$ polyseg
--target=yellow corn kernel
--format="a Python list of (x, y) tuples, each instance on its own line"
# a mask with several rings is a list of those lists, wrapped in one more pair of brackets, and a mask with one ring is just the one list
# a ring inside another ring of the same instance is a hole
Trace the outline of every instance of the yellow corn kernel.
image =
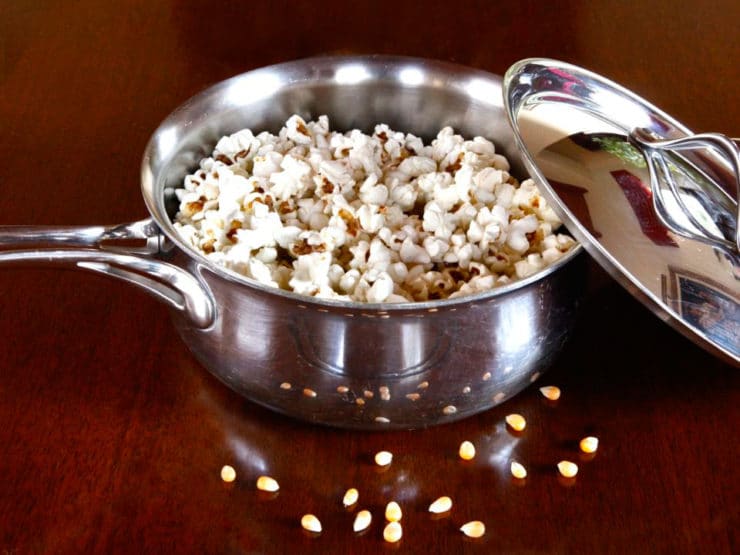
[(524, 430), (526, 426), (526, 420), (522, 415), (518, 414), (511, 414), (506, 416), (505, 420), (508, 425), (514, 430), (519, 432)]
[(575, 463), (565, 460), (558, 463), (557, 467), (560, 473), (563, 477), (570, 478), (575, 477), (578, 471), (578, 467)]
[(372, 520), (372, 516), (369, 510), (360, 510), (357, 514), (354, 520), (353, 525), (353, 531), (358, 532), (362, 531), (368, 528)]
[(236, 471), (232, 466), (228, 465), (224, 465), (221, 470), (221, 479), (225, 482), (229, 483), (234, 481), (236, 477)]
[(435, 500), (429, 507), (429, 512), (437, 514), (444, 513), (450, 510), (452, 506), (452, 501), (450, 497), (446, 496), (442, 496)]
[(598, 437), (589, 436), (582, 439), (579, 443), (579, 447), (582, 452), (587, 453), (593, 453), (597, 451), (599, 443)]
[(389, 522), (385, 527), (383, 533), (384, 540), (390, 543), (394, 543), (399, 541), (402, 536), (402, 528), (399, 522)]
[(378, 466), (386, 466), (392, 463), (393, 456), (391, 452), (385, 451), (381, 451), (376, 453), (374, 458), (375, 462)]
[(554, 386), (544, 386), (539, 389), (543, 396), (548, 399), (554, 401), (559, 399), (561, 395), (561, 391), (558, 387)]
[(510, 467), (511, 473), (514, 477), (518, 479), (522, 479), (526, 478), (527, 474), (526, 468), (521, 464), (512, 460)]
[(258, 490), (269, 492), (275, 492), (279, 490), (279, 485), (277, 481), (271, 477), (267, 476), (259, 476), (256, 482), (256, 486)]
[(485, 533), (485, 526), (483, 522), (479, 521), (470, 521), (462, 526), (460, 529), (466, 536), (473, 538), (478, 538), (482, 537)]
[(459, 448), (459, 456), (464, 460), (471, 460), (475, 457), (476, 453), (475, 447), (472, 442), (468, 441), (463, 441)]
[(397, 502), (391, 501), (386, 505), (385, 512), (385, 518), (390, 522), (397, 522), (401, 520), (402, 516), (402, 511), (400, 507)]
[(301, 526), (306, 530), (310, 532), (319, 533), (322, 531), (322, 527), (320, 521), (315, 515), (311, 514), (305, 514), (301, 519)]
[(359, 495), (359, 491), (355, 488), (349, 488), (345, 493), (343, 497), (343, 506), (348, 507), (354, 505), (358, 501)]

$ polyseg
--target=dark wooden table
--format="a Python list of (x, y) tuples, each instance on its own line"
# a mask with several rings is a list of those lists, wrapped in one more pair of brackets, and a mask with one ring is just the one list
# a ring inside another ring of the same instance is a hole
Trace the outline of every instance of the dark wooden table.
[[(564, 392), (558, 403), (546, 403), (534, 386), (498, 408), (458, 423), (414, 432), (360, 433), (314, 427), (276, 415), (239, 398), (210, 376), (180, 343), (164, 307), (127, 286), (86, 273), (37, 268), (5, 269), (0, 273), (0, 553), (381, 553), (386, 551), (438, 553), (740, 553), (739, 370), (712, 357), (666, 326), (594, 265), (587, 298), (570, 345), (539, 384), (558, 384)], [(213, 82), (256, 67), (319, 53), (394, 53), (450, 60), (502, 74), (517, 58), (546, 55), (583, 65), (628, 86), (696, 130), (740, 134), (738, 4), (732, 1), (700, 4), (563, 1), (557, 8), (530, 2), (369, 3), (354, 7), (348, 2), (126, 2), (14, 0), (0, 4), (0, 224), (84, 224), (132, 221), (147, 216), (138, 185), (140, 156), (150, 133), (175, 106)], [(364, 536), (351, 533), (352, 515), (341, 507), (341, 493), (350, 485), (360, 489), (361, 505), (373, 510), (376, 520)], [(393, 497), (405, 508), (403, 541), (394, 547), (382, 542), (381, 509)], [(425, 507), (442, 492), (456, 500), (451, 514), (435, 521)], [(259, 495), (253, 479), (263, 471), (278, 478), (283, 488), (276, 496)], [(510, 411), (525, 414), (530, 425), (519, 438), (508, 433), (501, 422)], [(553, 464), (568, 457), (582, 465), (575, 482), (559, 481)], [(593, 433), (602, 441), (592, 460), (581, 460), (575, 446), (580, 437)], [(301, 530), (298, 518), (307, 511), (321, 516), (325, 532), (312, 538)], [(456, 530), (471, 519), (485, 520), (489, 533), (475, 542)], [(371, 464), (371, 455), (382, 448), (395, 453), (394, 464), (383, 473)], [(466, 438), (478, 445), (478, 456), (469, 463), (456, 458), (457, 445)], [(529, 465), (527, 482), (514, 483), (507, 472), (513, 457)], [(237, 482), (224, 485), (218, 473), (226, 462), (237, 468)]]

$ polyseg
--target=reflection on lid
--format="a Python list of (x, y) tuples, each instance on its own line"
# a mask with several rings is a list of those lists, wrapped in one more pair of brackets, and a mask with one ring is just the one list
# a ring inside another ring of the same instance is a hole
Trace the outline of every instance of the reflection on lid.
[[(661, 222), (654, 210), (649, 174), (641, 154), (627, 142), (626, 137), (611, 133), (576, 133), (556, 141), (535, 154), (535, 161), (564, 205), (599, 244), (671, 311), (697, 331), (736, 356), (740, 355), (740, 311), (737, 266), (733, 258), (724, 251), (674, 233)], [(714, 219), (701, 198), (702, 191), (691, 179), (676, 179), (680, 186), (679, 192), (698, 218)], [(681, 178), (683, 170), (671, 161), (671, 169)]]

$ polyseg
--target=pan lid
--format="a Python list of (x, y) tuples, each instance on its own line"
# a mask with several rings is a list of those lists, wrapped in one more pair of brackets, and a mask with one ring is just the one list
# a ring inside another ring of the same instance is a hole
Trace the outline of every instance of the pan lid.
[(522, 154), (523, 162), (571, 233), (581, 242), (586, 250), (616, 279), (663, 320), (707, 350), (736, 365), (740, 362), (740, 232), (738, 228), (738, 190), (740, 186), (740, 151), (734, 142), (721, 134), (698, 135), (630, 91), (598, 75), (573, 65), (549, 59), (527, 59), (514, 64), (504, 76), (503, 95), (507, 113)]

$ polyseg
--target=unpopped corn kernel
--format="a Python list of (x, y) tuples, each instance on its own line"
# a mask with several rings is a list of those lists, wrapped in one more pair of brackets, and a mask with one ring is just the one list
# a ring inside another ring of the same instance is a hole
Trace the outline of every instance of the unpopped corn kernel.
[(402, 535), (402, 528), (400, 523), (395, 521), (387, 524), (384, 529), (383, 536), (386, 542), (392, 543), (396, 543), (401, 539)]
[(575, 477), (578, 471), (578, 465), (569, 461), (563, 460), (557, 464), (558, 470), (563, 477), (568, 478)]
[(554, 401), (559, 399), (561, 395), (561, 391), (558, 387), (554, 386), (544, 386), (539, 389), (543, 396), (548, 399)]
[(390, 501), (386, 506), (385, 511), (385, 518), (390, 522), (396, 522), (401, 520), (402, 516), (402, 511), (398, 503), (394, 501)]
[(372, 520), (372, 516), (369, 510), (361, 510), (356, 514), (353, 524), (353, 531), (358, 532), (362, 531), (366, 529), (370, 526)]
[(476, 449), (472, 442), (466, 440), (461, 443), (459, 447), (459, 455), (461, 459), (466, 460), (471, 460), (475, 457), (476, 453)]
[(277, 481), (271, 477), (267, 476), (259, 476), (256, 482), (256, 486), (258, 490), (269, 492), (275, 492), (279, 490), (279, 485)]
[(236, 477), (236, 471), (232, 466), (228, 465), (224, 465), (221, 470), (220, 474), (223, 481), (229, 483), (234, 481)]
[(345, 493), (343, 497), (343, 506), (348, 507), (354, 505), (358, 501), (359, 495), (359, 491), (355, 488), (349, 488)]
[(518, 414), (510, 414), (506, 416), (505, 420), (508, 426), (510, 426), (514, 431), (520, 432), (524, 430), (526, 426), (526, 421), (522, 415)]
[(510, 467), (511, 474), (518, 479), (522, 479), (526, 478), (527, 474), (527, 469), (520, 463), (512, 460)]
[(465, 524), (459, 529), (467, 536), (473, 538), (478, 538), (482, 537), (485, 533), (485, 526), (483, 522), (479, 521), (471, 521)]
[(388, 387), (386, 386), (380, 386), (379, 389), (381, 400), (385, 401), (389, 401), (391, 398), (390, 391)]
[(301, 526), (306, 530), (310, 532), (316, 533), (320, 533), (322, 530), (322, 526), (320, 521), (315, 515), (311, 514), (304, 514), (301, 519)]
[(391, 452), (385, 451), (380, 451), (375, 454), (374, 459), (375, 463), (379, 466), (386, 466), (392, 463), (393, 456)]
[(593, 453), (598, 449), (599, 441), (597, 437), (590, 436), (584, 438), (579, 442), (579, 446), (581, 451), (588, 454)]
[(446, 512), (450, 510), (452, 506), (452, 501), (450, 497), (446, 496), (442, 496), (437, 499), (432, 503), (430, 505), (428, 510), (432, 513), (438, 514)]

